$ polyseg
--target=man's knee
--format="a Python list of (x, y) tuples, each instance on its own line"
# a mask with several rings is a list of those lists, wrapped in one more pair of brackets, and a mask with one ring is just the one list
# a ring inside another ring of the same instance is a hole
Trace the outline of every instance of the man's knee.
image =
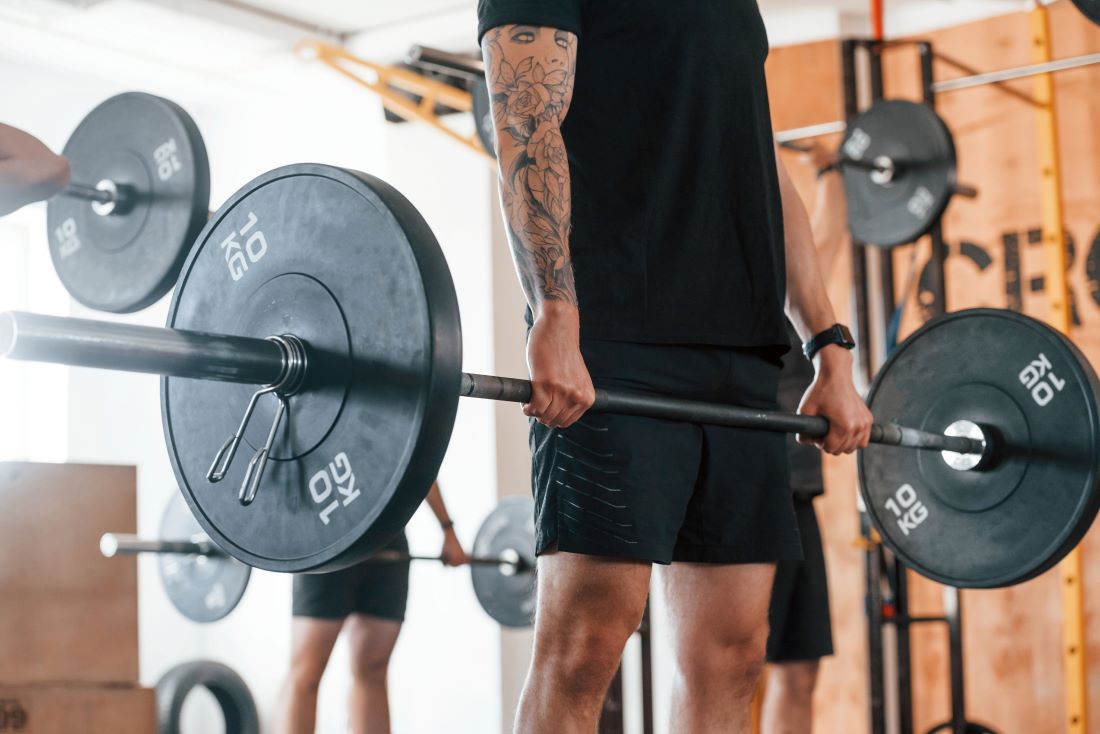
[(354, 656), (352, 663), (352, 673), (357, 682), (368, 684), (385, 682), (389, 665), (391, 648), (375, 649), (368, 647)]
[(293, 660), (290, 668), (289, 679), (291, 685), (296, 693), (307, 695), (316, 695), (318, 691), (325, 669), (325, 663), (311, 658), (301, 657)]
[(619, 664), (626, 642), (636, 629), (640, 621), (624, 615), (616, 619), (591, 620), (573, 619), (554, 625), (554, 629), (540, 629), (536, 644), (537, 664), (558, 679), (561, 685), (568, 687), (571, 694), (601, 696)]
[(766, 624), (750, 630), (728, 631), (714, 630), (709, 634), (694, 636), (694, 644), (678, 651), (677, 662), (678, 672), (693, 684), (709, 688), (717, 684), (723, 687), (731, 685), (750, 691), (754, 690), (764, 668), (768, 630)]

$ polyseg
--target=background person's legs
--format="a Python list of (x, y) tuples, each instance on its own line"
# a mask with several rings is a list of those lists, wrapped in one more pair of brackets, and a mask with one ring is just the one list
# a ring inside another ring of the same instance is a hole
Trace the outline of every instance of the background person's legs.
[(388, 734), (390, 730), (390, 717), (388, 701), (387, 674), (389, 663), (401, 629), (401, 622), (355, 614), (346, 623), (353, 678), (353, 684), (349, 698), (349, 729), (354, 734)]
[(292, 650), (290, 671), (283, 685), (274, 722), (273, 734), (313, 734), (315, 729), (318, 689), (326, 666), (343, 624), (341, 619), (332, 620), (303, 617), (294, 617), (292, 624)]
[(669, 613), (676, 662), (670, 731), (687, 734), (748, 734), (750, 727), (750, 703), (763, 669), (768, 630), (767, 615), (774, 569), (772, 564), (732, 565), (676, 563), (660, 572)]
[(811, 497), (795, 496), (795, 509), (804, 552), (804, 560), (780, 562), (777, 566), (769, 612), (770, 634), (767, 646), (767, 659), (770, 665), (762, 711), (762, 734), (779, 734), (788, 732), (808, 734), (812, 731), (812, 707), (819, 660), (833, 653), (827, 579), (821, 536)]
[(769, 666), (762, 710), (761, 734), (809, 734), (812, 730), (812, 700), (819, 669), (819, 661), (809, 661), (780, 663)]
[(532, 662), (517, 713), (515, 732), (525, 734), (590, 734), (596, 730), (603, 700), (620, 661), (624, 645), (640, 624), (648, 595), (651, 567), (648, 562), (620, 560), (557, 552), (540, 556), (538, 564), (538, 604)]

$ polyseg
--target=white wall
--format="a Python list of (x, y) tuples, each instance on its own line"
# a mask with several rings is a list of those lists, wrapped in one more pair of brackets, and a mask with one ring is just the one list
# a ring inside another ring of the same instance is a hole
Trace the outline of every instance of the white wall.
[[(34, 132), (57, 150), (84, 114), (107, 95), (138, 88), (173, 98), (193, 114), (204, 135), (211, 158), (214, 207), (249, 179), (277, 165), (308, 160), (335, 163), (368, 171), (391, 182), (417, 205), (440, 238), (454, 271), (463, 316), (467, 369), (490, 370), (492, 362), (489, 282), (489, 170), (479, 157), (421, 129), (384, 125), (377, 99), (320, 67), (277, 54), (229, 79), (212, 79), (208, 88), (191, 74), (174, 77), (153, 64), (120, 62), (106, 53), (89, 60), (87, 48), (67, 57), (64, 41), (46, 58), (0, 52), (0, 119)], [(139, 467), (139, 530), (155, 535), (164, 504), (176, 487), (163, 444), (156, 377), (4, 363), (0, 365), (5, 409), (0, 416), (3, 457), (133, 464)], [(498, 628), (477, 607), (467, 572), (418, 563), (413, 570), (408, 619), (390, 671), (394, 727), (397, 732), (484, 732), (500, 729)], [(222, 660), (243, 674), (268, 721), (289, 656), (290, 577), (256, 571), (242, 605), (223, 622), (199, 627), (181, 617), (164, 598), (152, 557), (139, 563), (141, 676), (147, 686), (174, 663), (201, 657)], [(36, 204), (0, 222), (0, 235), (8, 246), (0, 254), (0, 307), (163, 325), (168, 299), (139, 314), (121, 318), (87, 311), (66, 298), (50, 269), (45, 237), (44, 207)], [(440, 479), (462, 541), (469, 543), (496, 496), (491, 406), (463, 403)], [(346, 649), (340, 645), (323, 684), (319, 732), (344, 732), (344, 701), (350, 680)], [(420, 512), (409, 527), (413, 550), (438, 552), (439, 532), (429, 513)], [(208, 699), (191, 708), (186, 719), (191, 732), (217, 731)]]

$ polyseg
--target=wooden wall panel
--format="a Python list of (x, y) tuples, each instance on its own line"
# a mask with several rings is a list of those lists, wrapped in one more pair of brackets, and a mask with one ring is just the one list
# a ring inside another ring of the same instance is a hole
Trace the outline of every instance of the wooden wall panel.
[[(1035, 316), (1044, 317), (1043, 256), (1035, 234), (1040, 222), (1033, 108), (1027, 99), (1032, 84), (1026, 81), (942, 95), (937, 106), (953, 131), (959, 151), (960, 179), (981, 189), (978, 200), (956, 199), (946, 216), (944, 228), (950, 251), (948, 262), (949, 306), (952, 310), (978, 306), (1014, 307)], [(1008, 734), (1064, 731), (1059, 578), (1054, 571), (1027, 584), (1005, 590), (964, 592), (963, 602), (967, 656), (968, 708), (972, 716)], [(828, 457), (825, 465), (828, 494), (817, 504), (826, 542), (837, 654), (825, 662), (814, 707), (817, 731), (861, 734), (867, 730), (865, 619), (861, 554), (856, 546), (855, 461)], [(1100, 67), (1060, 73), (1057, 78), (1067, 223), (1072, 242), (1070, 280), (1077, 323), (1072, 337), (1100, 365), (1100, 116)], [(842, 114), (838, 43), (828, 42), (773, 49), (768, 68), (773, 113), (778, 130), (836, 119)], [(937, 62), (937, 78), (1030, 63), (1027, 15), (1020, 12), (927, 34), (939, 54), (957, 63)], [(946, 636), (941, 629), (925, 628), (914, 633), (914, 682), (917, 731), (921, 733), (948, 716)], [(1100, 531), (1093, 530), (1084, 542), (1091, 716), (1089, 732), (1100, 733), (1100, 620), (1094, 610), (1100, 605)], [(1055, 57), (1100, 51), (1100, 29), (1090, 25), (1066, 2), (1051, 7)], [(917, 98), (919, 70), (912, 50), (897, 50), (886, 57), (886, 83), (888, 96)], [(940, 586), (913, 576), (914, 613), (931, 614), (941, 611)], [(850, 273), (846, 263), (835, 272), (828, 285), (838, 314), (847, 315)], [(790, 154), (787, 164), (810, 208), (813, 204), (813, 175)], [(903, 334), (924, 321), (919, 286), (908, 294)], [(911, 258), (907, 249), (894, 253), (899, 291), (905, 281)], [(918, 244), (917, 268), (926, 265), (928, 242)]]

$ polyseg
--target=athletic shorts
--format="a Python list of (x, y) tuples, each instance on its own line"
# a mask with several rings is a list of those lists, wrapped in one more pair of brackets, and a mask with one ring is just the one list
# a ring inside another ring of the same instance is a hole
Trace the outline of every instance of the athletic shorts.
[[(633, 559), (666, 564), (675, 561), (731, 564), (772, 562), (802, 557), (789, 482), (785, 435), (778, 433), (592, 412), (568, 429), (550, 429), (532, 420), (530, 431), (536, 511), (536, 553), (554, 549), (572, 553)], [(580, 348), (596, 388), (725, 403), (775, 411), (780, 363), (777, 350), (660, 345), (584, 340)]]
[(773, 663), (813, 661), (832, 654), (833, 648), (826, 571), (821, 537), (812, 499), (808, 497), (795, 497), (795, 505), (805, 558), (801, 561), (786, 561), (778, 563), (769, 613), (770, 634), (767, 646), (767, 660)]
[[(294, 575), (293, 584), (293, 616), (335, 620), (341, 620), (354, 613), (387, 620), (404, 621), (408, 594), (410, 561), (365, 561), (356, 565), (330, 573)], [(409, 548), (405, 534), (401, 532), (384, 549), (407, 553)]]

